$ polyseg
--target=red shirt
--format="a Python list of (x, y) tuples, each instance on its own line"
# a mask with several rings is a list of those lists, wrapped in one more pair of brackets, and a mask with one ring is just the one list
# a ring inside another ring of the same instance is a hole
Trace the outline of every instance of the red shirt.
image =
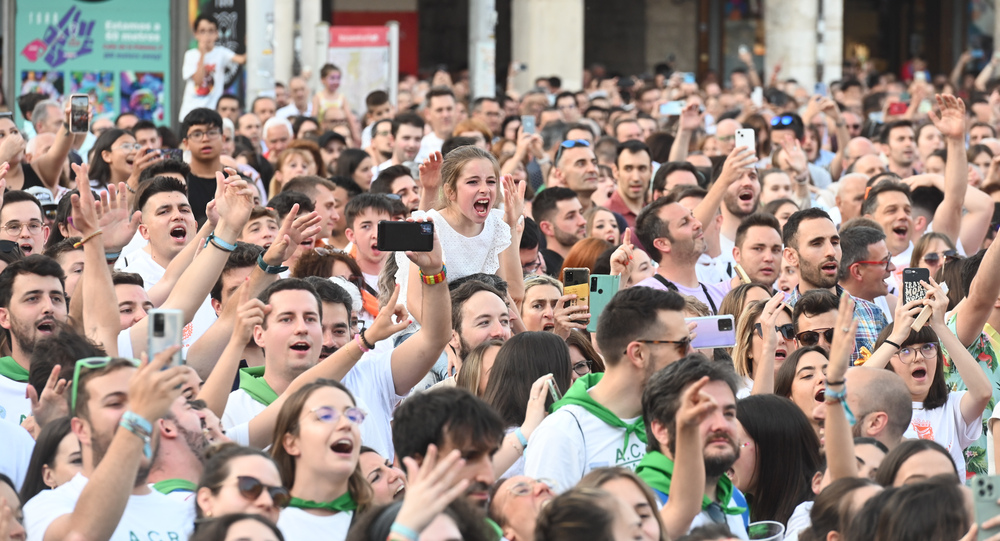
[[(606, 204), (606, 208), (621, 215), (625, 218), (629, 228), (635, 230), (637, 214), (631, 211), (624, 201), (617, 189), (616, 189)], [(636, 240), (634, 236), (632, 240)]]

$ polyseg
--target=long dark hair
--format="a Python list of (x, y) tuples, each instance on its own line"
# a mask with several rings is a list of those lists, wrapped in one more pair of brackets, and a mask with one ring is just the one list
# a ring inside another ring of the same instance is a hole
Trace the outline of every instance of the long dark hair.
[[(821, 354), (824, 358), (828, 358), (827, 352), (821, 346), (810, 346), (799, 348), (789, 355), (778, 369), (775, 378), (775, 387), (774, 394), (788, 398), (791, 398), (791, 388), (794, 381), (797, 370), (797, 365), (800, 360), (806, 353), (813, 352)], [(803, 412), (808, 415), (811, 412)]]
[(21, 502), (26, 502), (39, 493), (49, 488), (44, 482), (43, 475), (43, 465), (53, 469), (58, 448), (63, 439), (71, 432), (71, 422), (69, 417), (62, 417), (46, 424), (37, 438), (29, 463), (25, 478), (20, 493)]
[[(228, 479), (231, 472), (231, 462), (237, 458), (249, 456), (258, 456), (273, 461), (270, 455), (258, 449), (243, 446), (230, 442), (210, 447), (205, 453), (203, 472), (196, 493), (203, 487), (207, 488), (216, 496), (219, 492), (224, 482)], [(198, 518), (203, 518), (203, 511), (196, 501), (196, 514)]]
[[(571, 379), (571, 365), (568, 346), (558, 335), (546, 332), (525, 332), (514, 335), (506, 341), (499, 351), (492, 368), (483, 399), (498, 412), (507, 427), (519, 426), (524, 422), (526, 405), (528, 401), (532, 384), (539, 378), (549, 373), (553, 374), (556, 387), (563, 394), (569, 387)], [(551, 397), (546, 397), (546, 408), (550, 407), (552, 402)], [(544, 392), (548, 394), (547, 387)]]
[(757, 484), (752, 494), (746, 494), (751, 512), (751, 521), (771, 520), (786, 524), (797, 505), (814, 497), (811, 487), (812, 476), (820, 469), (821, 458), (818, 438), (808, 419), (802, 411), (787, 398), (769, 394), (765, 395), (754, 395), (739, 401), (737, 408), (737, 417), (746, 432), (753, 440), (757, 448), (756, 478)]
[(353, 179), (353, 175), (365, 158), (370, 158), (369, 154), (363, 150), (348, 148), (343, 150), (336, 163), (335, 175), (345, 176)]
[(282, 533), (275, 524), (265, 517), (257, 514), (239, 513), (227, 514), (204, 522), (197, 526), (196, 530), (189, 539), (189, 541), (214, 541), (226, 538), (230, 527), (237, 522), (245, 520), (254, 520), (268, 527), (275, 536), (278, 541), (286, 541)]
[(115, 128), (111, 128), (102, 133), (97, 139), (92, 148), (92, 155), (89, 166), (88, 175), (90, 179), (95, 181), (102, 187), (106, 187), (111, 180), (111, 170), (110, 165), (102, 156), (102, 151), (110, 151), (115, 142), (121, 137), (127, 135), (131, 135), (127, 131)]
[[(402, 506), (401, 501), (374, 508), (359, 516), (350, 529), (347, 536), (347, 541), (383, 541), (389, 537), (390, 530)], [(459, 497), (450, 503), (442, 512), (454, 521), (461, 535), (459, 538), (465, 541), (486, 541), (493, 538), (493, 532), (487, 528), (482, 512), (473, 507), (463, 497)]]
[[(908, 337), (899, 345), (904, 347), (910, 345), (920, 343), (934, 343), (938, 345), (938, 349), (935, 374), (923, 403), (924, 410), (932, 410), (944, 406), (947, 402), (950, 391), (945, 379), (943, 353), (939, 343), (939, 337), (928, 325), (917, 331), (910, 330)], [(881, 346), (893, 331), (893, 323), (889, 323), (880, 333), (876, 341), (875, 349)], [(890, 362), (885, 368), (895, 372)]]
[(949, 476), (937, 476), (927, 480), (902, 487), (889, 497), (879, 517), (873, 538), (882, 541), (935, 541), (945, 539), (957, 539), (965, 535), (970, 525), (970, 517), (965, 505), (965, 500), (957, 478)]
[(826, 541), (831, 531), (837, 531), (843, 536), (848, 526), (859, 509), (851, 509), (853, 501), (851, 496), (854, 491), (867, 487), (880, 485), (869, 479), (856, 477), (849, 477), (836, 480), (826, 487), (816, 498), (810, 514), (811, 525), (799, 533), (798, 540), (803, 541)]
[[(947, 457), (950, 463), (955, 467), (954, 461), (949, 452), (943, 446), (932, 440), (917, 439), (904, 441), (897, 446), (885, 456), (877, 471), (875, 479), (880, 485), (887, 487), (894, 486), (895, 479), (903, 464), (915, 454), (925, 451), (936, 451)], [(956, 467), (954, 476), (958, 477), (958, 471)]]

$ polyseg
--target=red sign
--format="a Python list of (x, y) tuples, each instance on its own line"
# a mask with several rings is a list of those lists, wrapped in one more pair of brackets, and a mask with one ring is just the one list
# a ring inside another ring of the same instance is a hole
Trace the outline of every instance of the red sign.
[[(374, 25), (383, 25), (389, 21), (398, 21), (400, 30), (399, 58), (401, 75), (416, 74), (419, 66), (419, 19), (416, 11), (384, 12), (379, 11), (367, 12), (333, 11), (331, 31), (337, 26), (343, 26), (370, 27)], [(331, 32), (331, 46), (334, 46), (333, 36)]]
[(330, 47), (384, 47), (388, 45), (388, 28), (384, 26), (331, 26), (330, 31)]

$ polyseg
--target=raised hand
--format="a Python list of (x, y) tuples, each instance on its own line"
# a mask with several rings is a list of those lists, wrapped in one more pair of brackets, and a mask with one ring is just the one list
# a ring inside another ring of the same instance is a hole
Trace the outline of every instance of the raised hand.
[(518, 224), (523, 215), (525, 204), (525, 198), (526, 182), (515, 184), (512, 175), (504, 175), (501, 180), (503, 185), (504, 193), (505, 213), (504, 220), (512, 229)]
[(419, 165), (419, 177), (418, 181), (422, 190), (435, 190), (430, 193), (436, 193), (436, 190), (440, 189), (441, 183), (441, 167), (443, 163), (443, 157), (440, 151), (435, 151), (429, 155), (425, 161)]
[(276, 266), (291, 258), (298, 247), (303, 241), (318, 234), (321, 229), (320, 223), (321, 219), (315, 211), (298, 217), (299, 204), (294, 204), (283, 220), (275, 240), (268, 249), (264, 256), (266, 262), (271, 265)]
[(155, 355), (152, 361), (146, 361), (147, 353), (142, 353), (143, 361), (131, 378), (129, 384), (129, 392), (130, 408), (133, 412), (152, 423), (161, 418), (168, 412), (171, 405), (181, 394), (182, 386), (187, 381), (188, 373), (180, 366), (168, 366), (173, 355), (180, 350), (180, 346), (172, 346)]
[(430, 444), (427, 449), (421, 465), (414, 459), (410, 457), (403, 458), (408, 474), (404, 501), (394, 522), (418, 533), (423, 530), (454, 500), (465, 492), (469, 484), (469, 480), (461, 478), (460, 474), (465, 463), (458, 450), (454, 450), (446, 456), (439, 458), (437, 446)]
[(930, 321), (932, 327), (937, 331), (940, 329), (946, 329), (945, 318), (949, 300), (943, 288), (931, 277), (929, 283), (921, 281), (921, 285), (925, 288), (926, 292), (924, 302), (924, 306), (930, 306), (932, 310)]
[(266, 316), (271, 312), (271, 305), (265, 305), (259, 298), (250, 298), (249, 291), (248, 279), (245, 279), (243, 286), (239, 290), (237, 314), (237, 322), (234, 331), (234, 339), (238, 340), (238, 343), (246, 344), (251, 339), (255, 326), (262, 325)]
[(755, 149), (738, 146), (729, 155), (725, 161), (721, 172), (716, 182), (722, 182), (724, 186), (728, 186), (740, 179), (747, 168), (751, 167), (757, 160), (755, 153)]
[[(418, 252), (406, 251), (405, 254), (410, 261), (417, 266), (426, 275), (433, 275), (439, 273), (444, 264), (443, 257), (443, 252), (436, 228), (433, 237), (433, 246), (431, 251), (427, 252)], [(429, 223), (433, 224), (433, 220), (428, 217), (418, 219), (408, 218), (407, 222), (424, 223)]]
[(102, 238), (106, 252), (119, 252), (132, 240), (138, 227), (142, 215), (140, 211), (130, 212), (130, 207), (128, 203), (128, 194), (125, 182), (117, 185), (109, 184), (106, 196), (102, 194), (101, 204), (97, 208), (99, 216), (98, 226), (103, 231)]
[(72, 213), (71, 218), (71, 224), (85, 236), (92, 234), (100, 228), (100, 217), (98, 213), (98, 204), (95, 200), (89, 184), (88, 165), (71, 164), (77, 176), (77, 185), (84, 187), (78, 193), (71, 196)]
[(60, 378), (61, 366), (56, 364), (52, 370), (45, 386), (42, 390), (40, 397), (36, 389), (32, 385), (27, 385), (27, 394), (31, 404), (32, 415), (39, 427), (43, 427), (49, 422), (69, 414), (68, 403), (65, 394), (68, 384), (67, 380)]
[(966, 127), (965, 118), (966, 112), (964, 102), (949, 94), (937, 94), (935, 97), (941, 114), (936, 114), (933, 110), (928, 112), (928, 116), (939, 131), (947, 138), (964, 140)]
[(698, 103), (689, 103), (681, 110), (680, 121), (680, 129), (686, 131), (693, 131), (698, 129), (702, 126), (703, 120), (703, 116), (700, 111), (700, 107)]
[(634, 267), (634, 247), (631, 240), (631, 228), (626, 228), (622, 238), (622, 243), (613, 253), (610, 258), (611, 270), (611, 275), (620, 275), (620, 283), (623, 284), (627, 282)]
[(222, 172), (216, 172), (217, 187), (215, 199), (216, 205), (220, 218), (220, 222), (224, 222), (238, 234), (247, 221), (253, 208), (253, 191), (233, 168), (224, 168), (229, 177), (224, 176)]
[(854, 308), (855, 302), (851, 296), (845, 293), (841, 297), (837, 318), (834, 329), (834, 333), (829, 356), (829, 364), (827, 370), (827, 381), (843, 382), (847, 370), (851, 365), (851, 358), (856, 346), (855, 337), (858, 323), (854, 316)]
[(577, 299), (577, 295), (573, 294), (570, 294), (561, 296), (556, 306), (554, 313), (554, 327), (553, 332), (557, 335), (565, 339), (569, 336), (572, 329), (577, 329), (581, 330), (585, 329), (588, 321), (591, 316), (588, 305), (567, 305), (569, 302)]
[(546, 404), (546, 399), (549, 394), (547, 386), (549, 381), (555, 383), (553, 374), (546, 374), (535, 381), (532, 385), (529, 392), (529, 399), (526, 408), (526, 412), (525, 419), (521, 426), (522, 433), (526, 438), (530, 436), (533, 431), (547, 415)]
[(394, 288), (392, 295), (385, 306), (381, 309), (373, 322), (365, 331), (365, 338), (372, 344), (385, 339), (405, 329), (412, 321), (409, 317), (408, 313), (403, 305), (398, 303), (398, 299), (401, 287), (397, 284)]
[(23, 161), (23, 154), (27, 143), (20, 133), (9, 133), (0, 140), (0, 161), (7, 162), (15, 161), (15, 158), (21, 157), (16, 161), (20, 162)]
[(783, 147), (785, 151), (789, 167), (797, 174), (800, 175), (807, 171), (808, 161), (804, 151), (803, 151), (799, 142), (793, 138), (789, 138), (792, 140), (791, 144), (787, 144)]

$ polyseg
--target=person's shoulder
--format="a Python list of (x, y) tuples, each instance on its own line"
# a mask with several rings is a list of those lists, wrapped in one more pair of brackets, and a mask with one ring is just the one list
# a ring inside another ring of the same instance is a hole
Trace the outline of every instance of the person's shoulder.
[(668, 289), (653, 275), (635, 284), (631, 287), (645, 287), (662, 290)]

